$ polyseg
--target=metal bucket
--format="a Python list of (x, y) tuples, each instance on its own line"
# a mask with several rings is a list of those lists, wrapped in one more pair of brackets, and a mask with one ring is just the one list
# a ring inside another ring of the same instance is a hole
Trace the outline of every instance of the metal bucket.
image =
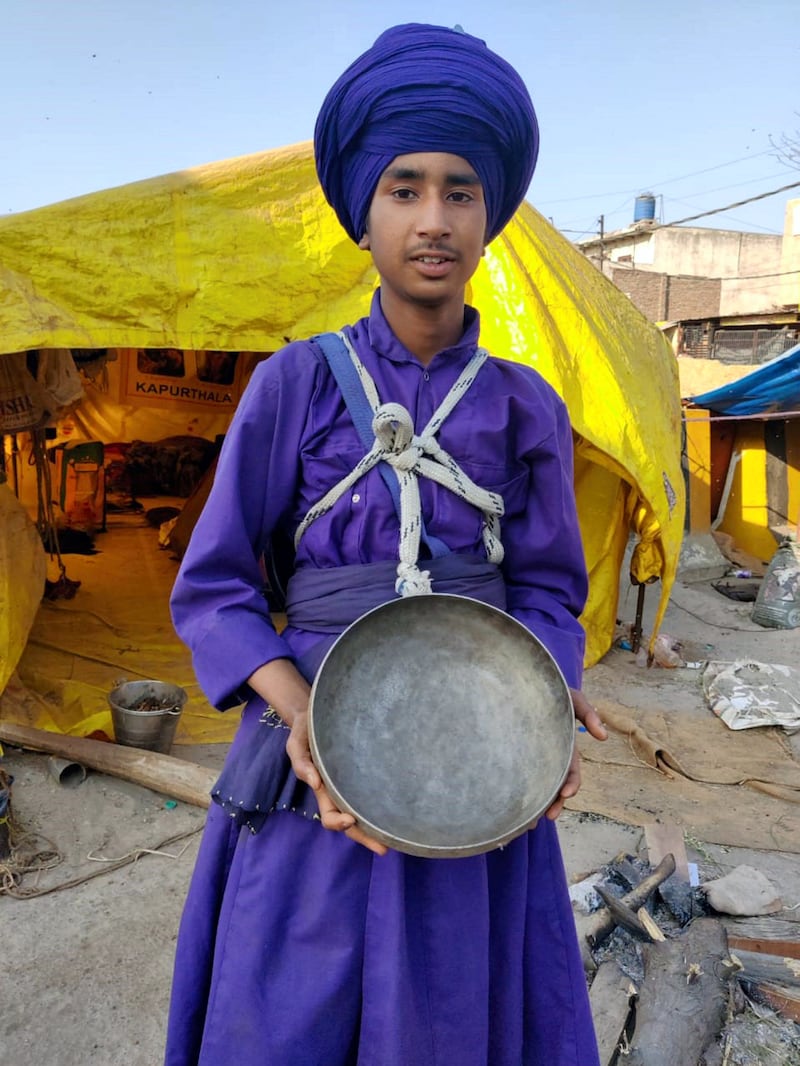
[(114, 728), (115, 739), (118, 744), (155, 751), (166, 754), (170, 751), (182, 709), (188, 697), (186, 691), (177, 685), (155, 680), (139, 680), (118, 683), (108, 696)]
[(335, 803), (353, 815), (368, 834), (400, 852), (431, 857), (458, 857), (488, 851), (509, 841), (529, 828), (554, 800), (566, 776), (573, 750), (575, 725), (569, 689), (550, 652), (521, 624), (498, 609), (459, 595), (432, 594), (391, 601), (365, 614), (340, 635), (325, 658), (312, 687), (309, 709), (311, 755)]

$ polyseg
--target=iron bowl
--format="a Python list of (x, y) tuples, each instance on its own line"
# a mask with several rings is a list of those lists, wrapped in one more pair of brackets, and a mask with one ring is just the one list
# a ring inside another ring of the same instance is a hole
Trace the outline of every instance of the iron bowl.
[(361, 616), (339, 636), (325, 657), (313, 683), (308, 709), (311, 755), (335, 804), (353, 815), (366, 833), (395, 850), (426, 857), (461, 857), (496, 849), (532, 827), (557, 795), (566, 776), (574, 747), (575, 724), (570, 691), (550, 652), (526, 627), (496, 607), (462, 596), (434, 593), (389, 601)]

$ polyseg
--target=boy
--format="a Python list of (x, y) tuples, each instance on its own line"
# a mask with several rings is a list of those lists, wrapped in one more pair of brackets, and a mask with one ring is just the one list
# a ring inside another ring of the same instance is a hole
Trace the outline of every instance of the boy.
[[(221, 709), (248, 701), (218, 785), (180, 928), (166, 1063), (211, 1066), (592, 1066), (597, 1057), (586, 988), (553, 820), (580, 783), (577, 760), (547, 818), (503, 849), (463, 859), (429, 860), (391, 852), (362, 833), (352, 817), (335, 809), (309, 756), (307, 723), (308, 683), (337, 634), (370, 607), (410, 590), (462, 593), (502, 607), (525, 624), (549, 647), (572, 689), (575, 713), (598, 739), (605, 735), (595, 713), (579, 692), (584, 640), (579, 623), (587, 582), (574, 502), (570, 425), (563, 403), (535, 372), (478, 350), (479, 318), (463, 297), (485, 247), (511, 217), (525, 194), (536, 160), (538, 132), (531, 100), (516, 72), (478, 40), (459, 31), (412, 25), (390, 29), (344, 73), (328, 94), (316, 123), (315, 150), (321, 185), (351, 238), (371, 254), (381, 280), (369, 317), (342, 331), (340, 342), (379, 402), (401, 404), (413, 437), (435, 423), (435, 443), (456, 461), (462, 493), (427, 479), (410, 451), (403, 460), (419, 478), (424, 559), (398, 557), (398, 515), (382, 472), (376, 467), (341, 494), (331, 493), (364, 457), (365, 448), (319, 342), (294, 342), (256, 369), (226, 437), (213, 489), (181, 567), (171, 601), (176, 628), (192, 650), (196, 673), (210, 700)], [(277, 636), (261, 592), (259, 560), (276, 529), (296, 538), (295, 572), (288, 587), (287, 628)]]

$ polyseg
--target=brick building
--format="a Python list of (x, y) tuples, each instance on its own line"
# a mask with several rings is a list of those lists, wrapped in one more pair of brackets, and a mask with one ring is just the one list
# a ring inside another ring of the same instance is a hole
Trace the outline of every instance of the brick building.
[(716, 359), (723, 363), (758, 365), (789, 349), (800, 340), (800, 199), (788, 202), (783, 236), (684, 226), (664, 226), (652, 219), (642, 219), (625, 229), (584, 239), (576, 245), (651, 321), (661, 324), (672, 341), (676, 355)]

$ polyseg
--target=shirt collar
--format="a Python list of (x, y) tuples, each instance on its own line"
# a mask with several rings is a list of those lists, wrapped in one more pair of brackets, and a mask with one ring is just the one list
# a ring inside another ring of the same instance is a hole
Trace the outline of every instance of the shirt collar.
[[(380, 288), (373, 295), (370, 313), (367, 323), (369, 344), (376, 353), (395, 362), (417, 361), (415, 356), (400, 342), (393, 332), (384, 315), (380, 300)], [(465, 304), (464, 330), (460, 339), (456, 344), (442, 350), (436, 354), (435, 359), (443, 359), (465, 360), (473, 355), (477, 347), (480, 330), (480, 316), (478, 310)]]

